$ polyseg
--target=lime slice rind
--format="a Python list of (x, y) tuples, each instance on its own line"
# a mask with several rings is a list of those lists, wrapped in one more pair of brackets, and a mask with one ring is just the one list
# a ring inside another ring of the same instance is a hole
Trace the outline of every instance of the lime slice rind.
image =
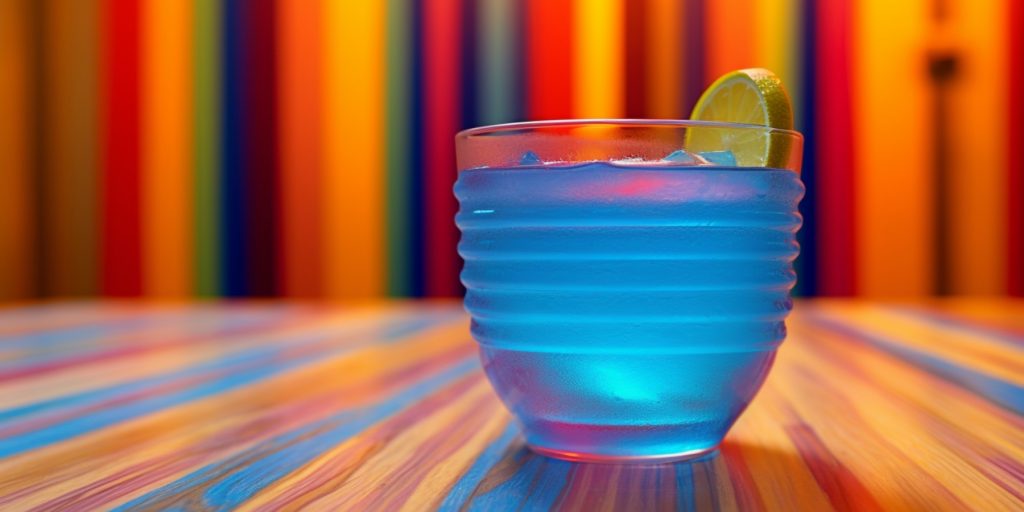
[[(768, 70), (754, 68), (730, 72), (717, 79), (704, 93), (695, 105), (691, 119), (695, 120), (758, 125), (768, 128), (791, 130), (793, 125), (793, 116), (788, 95), (777, 77)], [(758, 131), (747, 128), (734, 128), (719, 126), (704, 127), (690, 127), (686, 137), (686, 149), (693, 152), (710, 151), (732, 151), (740, 167), (783, 167), (788, 163), (791, 144), (790, 137), (776, 135), (769, 129)]]

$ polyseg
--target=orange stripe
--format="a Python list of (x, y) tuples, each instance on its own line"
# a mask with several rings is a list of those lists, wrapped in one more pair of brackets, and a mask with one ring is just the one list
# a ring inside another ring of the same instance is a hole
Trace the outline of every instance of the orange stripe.
[(743, 0), (714, 0), (705, 2), (706, 16), (706, 34), (707, 54), (705, 67), (707, 79), (709, 82), (730, 71), (756, 65), (754, 50), (756, 45), (754, 11), (750, 2)]
[(647, 112), (650, 117), (672, 119), (685, 117), (688, 113), (682, 111), (682, 102), (684, 95), (683, 85), (684, 33), (680, 29), (684, 15), (683, 2), (675, 0), (643, 0), (648, 2), (647, 20), (649, 24), (644, 34), (638, 34), (633, 37), (646, 37), (650, 60), (645, 68), (647, 75)]
[(282, 199), (281, 205), (282, 233), (280, 238), (282, 259), (280, 291), (286, 296), (313, 297), (320, 293), (320, 274), (321, 268), (319, 183), (321, 162), (321, 37), (320, 26), (323, 10), (319, 0), (300, 2), (289, 0), (278, 0), (278, 23), (280, 67), (278, 76), (280, 97), (279, 127)]
[[(908, 0), (900, 3), (887, 0), (866, 0), (854, 3), (854, 81), (850, 86), (852, 91), (857, 160), (855, 172), (857, 187), (857, 260), (859, 264), (857, 289), (867, 297), (880, 297), (925, 294), (931, 290), (934, 272), (933, 237), (932, 165), (930, 140), (931, 116), (923, 41), (929, 18), (930, 0)], [(828, 155), (822, 155), (823, 162), (827, 165)]]
[(579, 118), (611, 118), (622, 117), (624, 110), (624, 82), (623, 78), (624, 62), (623, 22), (626, 8), (621, 0), (575, 0), (573, 7), (573, 22), (574, 48), (573, 71), (574, 78), (573, 115)]
[(983, 2), (958, 2), (957, 17), (965, 37), (956, 37), (954, 50), (961, 64), (953, 90), (950, 109), (952, 113), (949, 125), (951, 161), (949, 167), (949, 240), (951, 245), (949, 282), (952, 294), (1001, 294), (1007, 292), (1007, 236), (1008, 205), (1005, 190), (1009, 178), (1007, 172), (1007, 139), (1002, 134), (1007, 122), (1006, 98), (1000, 93), (1009, 77), (1006, 69), (1008, 28), (1005, 18), (1010, 0), (994, 0)]
[(325, 4), (324, 94), (325, 116), (323, 145), (324, 171), (323, 193), (324, 287), (326, 295), (333, 297), (368, 297), (381, 295), (384, 289), (383, 162), (383, 73), (384, 13), (379, 2), (329, 2)]
[(161, 297), (184, 297), (192, 292), (191, 183), (192, 156), (190, 132), (191, 120), (191, 30), (192, 20), (191, 3), (178, 0), (150, 0), (142, 4), (142, 126), (142, 177), (143, 294)]
[(32, 131), (29, 108), (32, 103), (31, 70), (28, 60), (29, 44), (30, 10), (29, 0), (0, 0), (0, 69), (4, 69), (4, 77), (0, 81), (0, 301), (30, 297), (33, 293), (32, 278), (35, 274), (33, 248), (34, 227), (31, 212), (31, 174), (30, 135)]

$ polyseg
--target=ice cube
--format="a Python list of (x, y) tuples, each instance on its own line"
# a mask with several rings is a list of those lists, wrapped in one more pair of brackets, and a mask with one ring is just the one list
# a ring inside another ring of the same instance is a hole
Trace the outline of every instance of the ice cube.
[(537, 154), (532, 151), (527, 150), (521, 157), (519, 161), (519, 165), (527, 166), (532, 165), (540, 165), (544, 163)]
[(712, 151), (700, 152), (698, 153), (702, 158), (715, 165), (724, 166), (737, 166), (737, 161), (731, 150), (724, 150), (722, 151)]
[(707, 163), (697, 156), (682, 149), (680, 149), (672, 152), (662, 158), (662, 162), (683, 165), (695, 165)]

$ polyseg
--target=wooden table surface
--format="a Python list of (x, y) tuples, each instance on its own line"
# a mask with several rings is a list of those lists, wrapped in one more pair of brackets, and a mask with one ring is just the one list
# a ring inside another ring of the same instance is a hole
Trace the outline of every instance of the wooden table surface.
[(0, 309), (0, 510), (205, 509), (424, 510), (644, 509), (753, 510), (1024, 510), (1024, 301), (954, 300), (903, 305), (834, 301), (798, 302), (788, 336), (766, 385), (714, 457), (700, 462), (653, 466), (585, 465), (531, 455), (481, 372), (464, 314), (455, 302), (400, 302), (350, 306), (262, 302), (162, 305), (123, 303), (52, 303)]

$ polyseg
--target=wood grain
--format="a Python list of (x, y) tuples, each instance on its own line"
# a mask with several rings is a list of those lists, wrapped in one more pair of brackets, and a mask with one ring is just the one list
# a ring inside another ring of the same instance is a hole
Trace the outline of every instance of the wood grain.
[(451, 302), (381, 302), (357, 305), (265, 302), (158, 305), (135, 303), (54, 303), (22, 305), (0, 310), (0, 510), (160, 509), (337, 510), (1021, 510), (1024, 503), (1024, 301), (986, 299), (934, 301), (895, 305), (837, 300), (800, 301), (789, 324), (790, 333), (766, 386), (714, 456), (697, 462), (646, 466), (587, 465), (544, 458), (527, 451), (515, 424), (493, 394), (480, 369), (462, 308)]

